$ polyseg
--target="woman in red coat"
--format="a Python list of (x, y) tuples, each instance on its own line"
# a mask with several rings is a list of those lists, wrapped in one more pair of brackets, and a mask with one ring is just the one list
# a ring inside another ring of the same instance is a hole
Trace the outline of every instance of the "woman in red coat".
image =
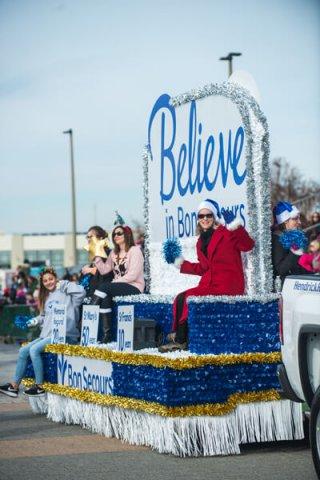
[[(187, 297), (192, 296), (217, 295), (242, 295), (245, 291), (245, 286), (241, 253), (250, 251), (254, 246), (254, 241), (230, 210), (220, 211), (217, 203), (208, 199), (200, 203), (198, 210), (198, 230), (200, 235), (196, 245), (198, 262), (192, 263), (180, 257), (175, 261), (175, 266), (180, 269), (180, 273), (199, 275), (201, 279), (198, 286), (187, 290), (177, 295), (174, 301), (173, 310), (173, 333), (169, 335), (172, 342), (159, 348), (161, 352), (173, 351), (187, 348), (187, 322), (188, 314)], [(221, 215), (223, 216), (226, 226), (221, 225)]]

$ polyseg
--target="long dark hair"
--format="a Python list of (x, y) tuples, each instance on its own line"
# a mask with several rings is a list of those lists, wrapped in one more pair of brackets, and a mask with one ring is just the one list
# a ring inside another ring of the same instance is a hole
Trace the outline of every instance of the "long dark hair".
[(136, 245), (135, 244), (133, 236), (133, 232), (129, 226), (118, 225), (113, 229), (112, 234), (112, 239), (114, 246), (114, 252), (118, 255), (120, 252), (120, 248), (114, 241), (114, 234), (116, 230), (121, 229), (124, 233), (125, 247), (125, 251), (128, 252), (131, 247)]
[(41, 313), (44, 309), (45, 303), (48, 297), (50, 292), (49, 291), (43, 284), (43, 279), (44, 275), (49, 274), (51, 274), (57, 278), (57, 274), (55, 270), (51, 267), (46, 267), (40, 274), (40, 278), (39, 299), (39, 305), (40, 311)]
[(95, 235), (98, 239), (101, 239), (108, 238), (108, 234), (102, 227), (98, 226), (91, 226), (87, 231), (87, 232), (94, 231)]

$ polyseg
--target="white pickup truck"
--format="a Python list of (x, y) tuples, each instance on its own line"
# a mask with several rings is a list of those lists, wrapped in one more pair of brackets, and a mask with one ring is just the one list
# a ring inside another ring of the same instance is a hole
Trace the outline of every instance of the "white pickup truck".
[(285, 279), (280, 304), (280, 329), (282, 360), (283, 364), (279, 366), (278, 372), (281, 385), (285, 396), (290, 399), (297, 402), (306, 402), (311, 408), (309, 433), (313, 459), (318, 478), (320, 478), (320, 276), (314, 275), (306, 275), (304, 276), (289, 276)]

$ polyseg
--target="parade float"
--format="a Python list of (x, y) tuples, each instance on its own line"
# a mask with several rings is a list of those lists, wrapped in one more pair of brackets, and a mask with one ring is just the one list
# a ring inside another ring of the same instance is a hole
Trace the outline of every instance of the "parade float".
[[(271, 218), (268, 126), (258, 103), (248, 90), (230, 81), (221, 85), (214, 84), (174, 97), (164, 94), (159, 97), (152, 108), (148, 124), (147, 143), (143, 154), (146, 278), (150, 293), (131, 297), (118, 297), (114, 310), (114, 343), (106, 345), (68, 345), (59, 343), (48, 346), (44, 355), (47, 397), (30, 399), (33, 412), (46, 414), (52, 421), (79, 425), (92, 431), (137, 445), (147, 445), (162, 453), (169, 453), (180, 456), (197, 456), (240, 453), (240, 445), (245, 443), (299, 439), (303, 437), (301, 406), (280, 397), (277, 367), (281, 359), (280, 353), (278, 295), (273, 292), (270, 232)], [(185, 258), (195, 261), (196, 205), (205, 198), (212, 198), (222, 207), (232, 210), (255, 239), (255, 249), (243, 257), (246, 281), (246, 295), (237, 297), (223, 296), (189, 297), (189, 350), (160, 354), (156, 348), (134, 350), (134, 322), (152, 319), (165, 336), (171, 329), (173, 297), (180, 291), (195, 285), (199, 279), (181, 274), (163, 260), (162, 245), (164, 240), (175, 237), (180, 240)], [(30, 365), (25, 383), (31, 382), (33, 373)]]

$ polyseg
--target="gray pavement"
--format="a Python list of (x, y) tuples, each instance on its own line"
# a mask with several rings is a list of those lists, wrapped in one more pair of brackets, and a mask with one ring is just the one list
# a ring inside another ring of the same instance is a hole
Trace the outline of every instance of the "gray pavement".
[[(101, 479), (116, 480), (170, 479), (179, 480), (193, 479), (202, 480), (210, 479), (221, 480), (316, 480), (309, 449), (306, 442), (283, 442), (245, 446), (239, 456), (182, 459), (167, 455), (161, 455), (147, 448), (131, 446), (114, 439), (109, 439), (89, 432), (78, 426), (70, 426), (54, 423), (42, 416), (33, 414), (26, 399), (22, 395), (16, 400), (0, 394), (0, 479), (17, 480), (41, 479), (50, 480), (65, 479), (76, 480)], [(0, 344), (0, 383), (8, 380), (13, 375), (18, 346)]]

